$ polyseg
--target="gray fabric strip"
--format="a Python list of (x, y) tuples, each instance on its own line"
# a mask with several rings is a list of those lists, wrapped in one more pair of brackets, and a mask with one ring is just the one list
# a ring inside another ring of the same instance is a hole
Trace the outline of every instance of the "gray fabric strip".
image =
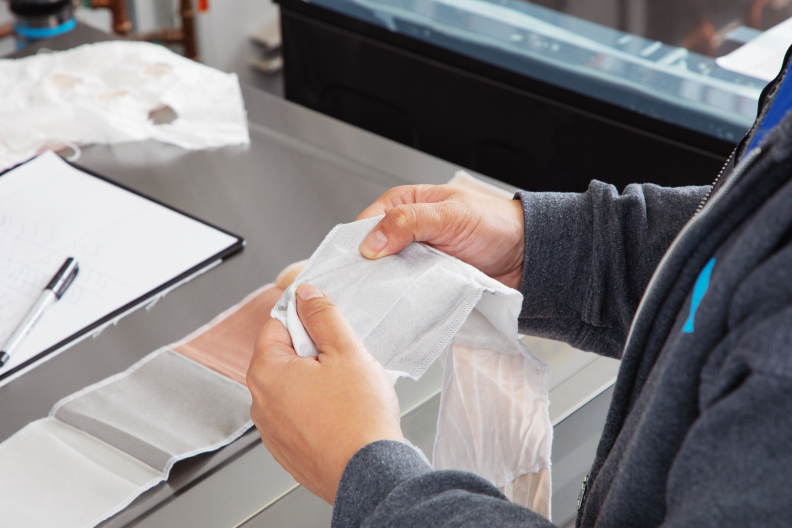
[(166, 473), (174, 461), (217, 447), (249, 424), (250, 394), (246, 388), (165, 347), (145, 358), (125, 372), (83, 390), (59, 402), (50, 414), (61, 421), (94, 436), (157, 469)]

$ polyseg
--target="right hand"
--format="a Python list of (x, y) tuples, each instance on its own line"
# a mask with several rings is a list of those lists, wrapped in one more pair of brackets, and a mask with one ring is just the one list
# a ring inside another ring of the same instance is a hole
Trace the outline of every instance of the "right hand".
[(519, 290), (522, 279), (524, 259), (524, 219), (521, 201), (495, 198), (477, 192), (448, 185), (416, 185), (397, 187), (389, 190), (358, 216), (358, 220), (385, 215), (360, 245), (361, 254), (370, 259), (376, 259), (399, 252), (413, 242), (422, 242), (471, 265), (507, 286)]
[(270, 319), (265, 325), (257, 340), (247, 377), (247, 384), (252, 396), (251, 416), (261, 435), (263, 443), (278, 462), (302, 485), (332, 505), (347, 462), (359, 449), (372, 442), (380, 440), (403, 441), (398, 398), (384, 368), (366, 349), (337, 306), (312, 285), (302, 284), (296, 290), (297, 313), (306, 330), (320, 351), (317, 357), (299, 357), (294, 349), (289, 332), (278, 320)]

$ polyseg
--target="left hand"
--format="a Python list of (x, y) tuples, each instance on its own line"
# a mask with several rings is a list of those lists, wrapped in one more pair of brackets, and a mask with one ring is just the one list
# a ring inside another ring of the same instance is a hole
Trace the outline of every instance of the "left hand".
[(496, 198), (477, 192), (448, 185), (414, 185), (391, 188), (359, 215), (357, 220), (385, 215), (360, 244), (361, 255), (372, 260), (398, 253), (413, 242), (422, 242), (475, 267), (487, 275), (509, 287), (519, 290), (522, 282), (524, 263), (525, 240), (524, 213), (521, 201)]
[(359, 449), (372, 442), (385, 439), (403, 441), (398, 399), (384, 369), (363, 346), (337, 306), (312, 285), (301, 285), (296, 292), (297, 310), (299, 317), (320, 353), (318, 357), (305, 358), (298, 356), (292, 346), (290, 334), (280, 322), (274, 319), (266, 323), (258, 338), (247, 376), (247, 384), (253, 398), (251, 416), (261, 435), (264, 444), (277, 461), (303, 486), (332, 505), (339, 482), (348, 461)]

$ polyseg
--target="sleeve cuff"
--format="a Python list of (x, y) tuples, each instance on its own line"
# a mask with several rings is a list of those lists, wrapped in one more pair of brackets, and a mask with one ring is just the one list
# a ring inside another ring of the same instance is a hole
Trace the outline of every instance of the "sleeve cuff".
[[(520, 323), (521, 329), (532, 335), (577, 342), (581, 336), (581, 299), (587, 298), (591, 271), (591, 250), (592, 210), (591, 197), (586, 193), (536, 193), (520, 191), (514, 196), (522, 201), (525, 225), (525, 247), (523, 276), (520, 290), (524, 297)], [(562, 328), (569, 333), (579, 335), (561, 335)]]
[(397, 485), (408, 479), (432, 471), (415, 449), (403, 443), (389, 440), (381, 440), (364, 446), (350, 459), (345, 468), (336, 494), (332, 522), (332, 528), (357, 528), (368, 518), (382, 501)]

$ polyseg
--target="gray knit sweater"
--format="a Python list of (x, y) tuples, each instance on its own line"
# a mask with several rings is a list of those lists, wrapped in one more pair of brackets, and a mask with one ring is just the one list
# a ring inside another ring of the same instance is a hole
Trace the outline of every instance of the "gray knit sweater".
[[(690, 220), (708, 188), (665, 189), (652, 185), (631, 185), (620, 196), (613, 187), (594, 181), (585, 194), (518, 193), (524, 207), (526, 236), (521, 328), (524, 333), (559, 339), (581, 349), (623, 359), (605, 429), (589, 477), (577, 523), (585, 527), (701, 527), (792, 526), (792, 486), (789, 475), (792, 464), (792, 118), (789, 114), (761, 143), (761, 149), (745, 153), (745, 139), (724, 174), (725, 181), (701, 212)], [(451, 471), (433, 471), (408, 447), (388, 440), (366, 445), (349, 461), (338, 489), (333, 516), (333, 527), (451, 527), (552, 526), (545, 518), (509, 502), (494, 486), (473, 474)], [(765, 115), (779, 84), (778, 79), (767, 88), (760, 105), (760, 119)]]

